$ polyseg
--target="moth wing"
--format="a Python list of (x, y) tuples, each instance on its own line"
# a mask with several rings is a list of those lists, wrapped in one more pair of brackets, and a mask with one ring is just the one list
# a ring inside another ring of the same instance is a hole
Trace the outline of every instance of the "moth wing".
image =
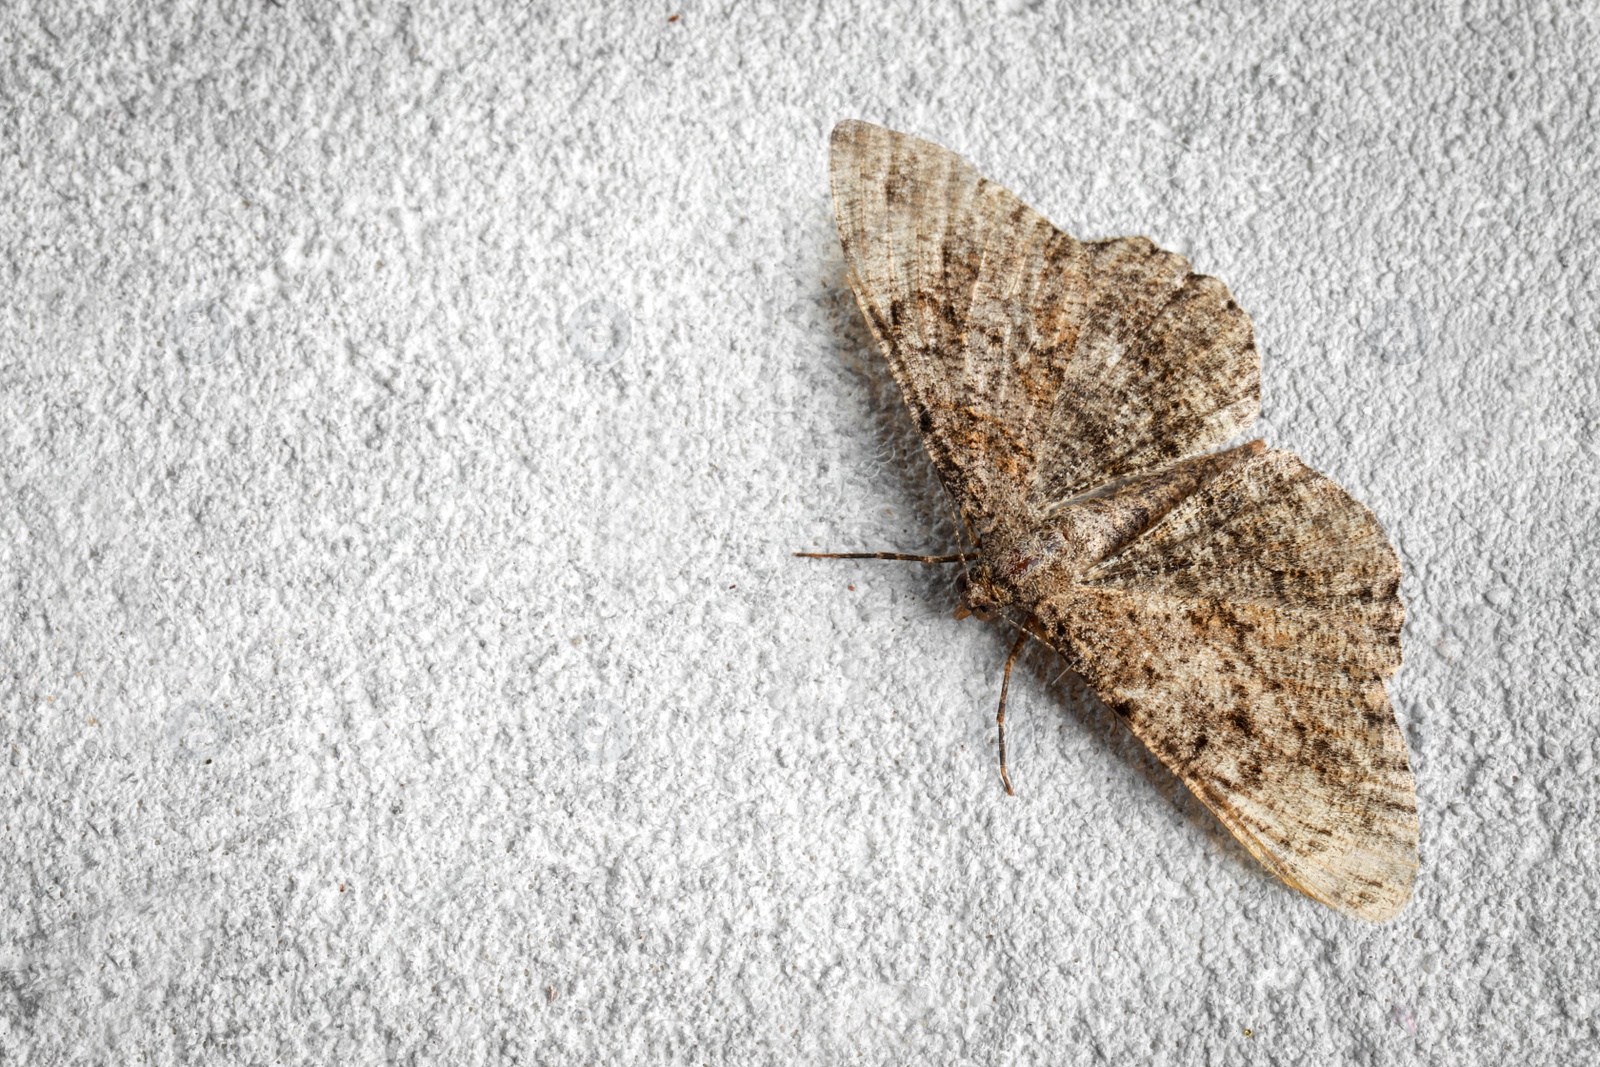
[(1400, 564), (1372, 512), (1289, 452), (1262, 450), (1203, 486), (1118, 556), (1086, 574), (1078, 585), (1040, 605), (1036, 617), (1101, 697), (1260, 861), (1287, 884), (1337, 909), (1377, 922), (1394, 916), (1408, 899), (1419, 859), (1415, 791), (1407, 751), (1383, 683), (1399, 667), (1403, 608), (1397, 596)]
[(1218, 279), (1193, 273), (1185, 257), (1161, 250), (1142, 237), (1083, 244), (1059, 230), (1008, 190), (985, 179), (963, 157), (930, 142), (859, 121), (844, 121), (832, 133), (829, 170), (838, 228), (857, 301), (896, 378), (944, 484), (976, 531), (997, 516), (1040, 513), (1052, 504), (1112, 479), (1208, 449), (1239, 433), (1259, 412), (1259, 363), (1249, 319)]

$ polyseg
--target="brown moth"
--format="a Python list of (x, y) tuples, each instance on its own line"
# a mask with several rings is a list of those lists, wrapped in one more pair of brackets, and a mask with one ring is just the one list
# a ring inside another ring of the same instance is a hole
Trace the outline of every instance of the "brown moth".
[(859, 121), (844, 121), (831, 134), (832, 197), (852, 288), (976, 550), (944, 556), (848, 555), (965, 563), (962, 613), (1008, 620), (1019, 629), (1002, 684), (999, 714), (1001, 773), (1007, 792), (1003, 708), (1011, 669), (1029, 634), (1052, 647), (1265, 866), (1291, 887), (1343, 912), (1378, 922), (1396, 915), (1408, 898), (1419, 859), (1414, 779), (1384, 683), (1402, 662), (1399, 560), (1372, 512), (1293, 454), (1255, 442), (1213, 453), (1259, 414), (1260, 364), (1250, 319), (1220, 282), (1142, 237), (1080, 243), (939, 145)]

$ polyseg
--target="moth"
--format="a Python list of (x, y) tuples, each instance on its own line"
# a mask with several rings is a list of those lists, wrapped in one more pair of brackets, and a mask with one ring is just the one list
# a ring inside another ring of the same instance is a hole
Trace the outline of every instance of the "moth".
[(1400, 566), (1374, 513), (1293, 454), (1256, 441), (1223, 450), (1259, 413), (1260, 364), (1251, 321), (1224, 284), (1142, 236), (1080, 243), (945, 147), (862, 121), (844, 121), (831, 133), (831, 195), (851, 286), (973, 547), (939, 557), (881, 553), (800, 553), (831, 558), (887, 558), (962, 565), (960, 614), (1005, 621), (1017, 631), (1003, 674), (997, 722), (1002, 783), (1012, 793), (1005, 751), (1005, 704), (1012, 667), (1030, 636), (1055, 650), (1266, 868), (1290, 887), (1345, 913), (1376, 922), (1393, 917), (1408, 900), (1419, 860), (1414, 780), (1385, 684), (1401, 663)]

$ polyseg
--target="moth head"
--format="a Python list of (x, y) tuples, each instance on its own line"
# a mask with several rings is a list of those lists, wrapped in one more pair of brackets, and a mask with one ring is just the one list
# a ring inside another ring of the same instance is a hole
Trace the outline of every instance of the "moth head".
[(981, 561), (962, 573), (958, 580), (962, 601), (957, 618), (973, 615), (984, 621), (991, 621), (999, 610), (1010, 602), (1009, 591), (1002, 585), (996, 583), (987, 561)]

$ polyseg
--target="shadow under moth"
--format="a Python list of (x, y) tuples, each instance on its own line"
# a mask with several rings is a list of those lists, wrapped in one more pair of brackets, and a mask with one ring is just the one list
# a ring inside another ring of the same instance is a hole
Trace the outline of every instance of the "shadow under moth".
[(852, 288), (974, 549), (942, 556), (802, 553), (813, 557), (906, 559), (963, 565), (961, 612), (1016, 627), (997, 712), (1002, 782), (1009, 794), (1003, 715), (1011, 670), (1029, 635), (1051, 647), (1259, 860), (1287, 885), (1342, 912), (1381, 922), (1400, 912), (1419, 864), (1414, 780), (1385, 684), (1402, 662), (1399, 560), (1372, 512), (1293, 454), (1256, 441), (1214, 452), (1250, 424), (1259, 412), (1260, 366), (1251, 321), (1224, 284), (1142, 237), (1080, 243), (948, 149), (868, 123), (845, 120), (831, 133), (831, 193)]

